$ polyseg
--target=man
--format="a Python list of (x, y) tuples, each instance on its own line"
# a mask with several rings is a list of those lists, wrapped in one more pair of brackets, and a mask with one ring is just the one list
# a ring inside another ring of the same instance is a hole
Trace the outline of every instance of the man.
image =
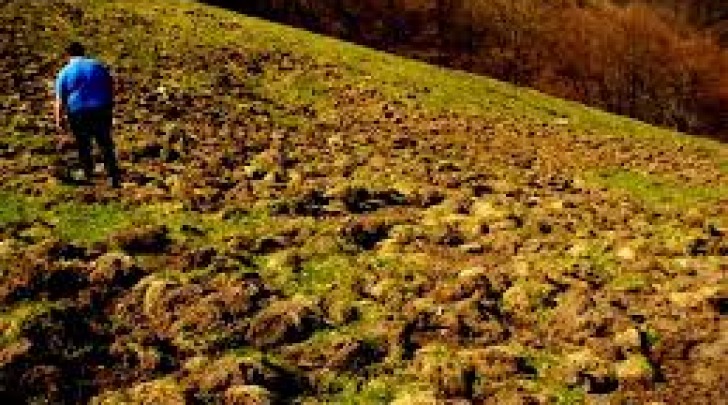
[(74, 42), (67, 49), (68, 63), (58, 74), (55, 87), (55, 121), (58, 131), (63, 131), (62, 123), (64, 111), (75, 139), (86, 182), (93, 178), (92, 142), (94, 139), (103, 152), (105, 168), (111, 181), (112, 187), (118, 188), (120, 184), (120, 178), (111, 134), (113, 102), (113, 92), (111, 75), (106, 67), (100, 62), (94, 59), (85, 57), (85, 49), (80, 43)]

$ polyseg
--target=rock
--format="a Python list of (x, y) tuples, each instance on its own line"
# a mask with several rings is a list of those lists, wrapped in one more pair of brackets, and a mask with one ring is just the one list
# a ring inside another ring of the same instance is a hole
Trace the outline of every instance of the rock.
[(551, 210), (556, 211), (562, 211), (564, 208), (564, 201), (560, 200), (556, 200), (552, 202), (548, 206)]
[(294, 249), (288, 249), (269, 254), (266, 258), (264, 265), (266, 269), (277, 273), (284, 272), (297, 273), (302, 270), (302, 265), (305, 260), (303, 256)]
[(524, 286), (520, 284), (515, 284), (504, 292), (502, 299), (504, 308), (511, 313), (518, 314), (524, 314), (530, 312), (532, 305), (530, 297), (528, 292)]
[(141, 269), (136, 264), (135, 260), (130, 256), (120, 253), (107, 253), (93, 262), (92, 267), (92, 271), (90, 275), (90, 282), (98, 284), (115, 284), (116, 282), (128, 277), (133, 276), (139, 273)]
[(468, 217), (461, 223), (461, 228), (465, 236), (470, 239), (476, 239), (484, 235), (488, 235), (491, 230), (489, 225), (486, 220), (474, 217)]
[(434, 391), (418, 391), (416, 392), (405, 392), (398, 395), (395, 400), (391, 402), (391, 405), (438, 405), (443, 401), (439, 401)]
[(589, 248), (587, 242), (582, 240), (577, 240), (572, 243), (572, 245), (567, 252), (573, 257), (581, 257), (587, 253)]
[(525, 278), (530, 277), (532, 265), (528, 262), (523, 260), (518, 260), (513, 263), (513, 274), (518, 277)]
[(636, 256), (635, 252), (632, 248), (628, 247), (621, 247), (616, 253), (617, 257), (618, 257), (623, 260), (628, 261), (634, 260)]
[(225, 405), (267, 405), (272, 404), (271, 393), (263, 387), (254, 385), (234, 385), (226, 390), (223, 396)]
[(614, 339), (614, 344), (618, 347), (625, 353), (636, 352), (641, 348), (641, 335), (639, 331), (635, 328), (630, 328), (616, 335)]
[(396, 280), (388, 278), (384, 278), (383, 280), (373, 283), (366, 287), (364, 291), (372, 298), (378, 301), (383, 303), (387, 301), (391, 296), (393, 291), (397, 290), (399, 286)]
[(280, 170), (273, 170), (266, 173), (262, 180), (268, 183), (275, 184), (279, 184), (286, 183), (286, 179), (284, 173)]
[(267, 171), (262, 167), (255, 165), (250, 165), (244, 166), (243, 171), (245, 175), (248, 179), (255, 180), (262, 180), (266, 175)]
[(564, 366), (571, 371), (574, 371), (571, 373), (566, 373), (576, 376), (576, 374), (590, 368), (599, 362), (599, 360), (590, 349), (585, 349), (570, 353), (565, 356), (564, 362)]
[(694, 292), (673, 292), (668, 297), (672, 304), (682, 308), (696, 308), (702, 305), (718, 296), (720, 291), (717, 286), (706, 286)]
[(473, 279), (483, 277), (487, 277), (488, 273), (487, 269), (483, 267), (471, 267), (461, 271), (459, 274), (459, 277), (465, 279)]
[(473, 254), (479, 254), (484, 252), (484, 248), (482, 244), (478, 243), (470, 243), (459, 246), (460, 250), (464, 252), (464, 253)]
[(648, 360), (643, 355), (633, 354), (615, 365), (615, 373), (620, 384), (629, 385), (649, 383), (654, 379), (654, 371)]
[(498, 208), (494, 206), (492, 202), (485, 200), (478, 200), (473, 203), (470, 209), (471, 214), (479, 218), (491, 220), (503, 219), (507, 214), (507, 212)]

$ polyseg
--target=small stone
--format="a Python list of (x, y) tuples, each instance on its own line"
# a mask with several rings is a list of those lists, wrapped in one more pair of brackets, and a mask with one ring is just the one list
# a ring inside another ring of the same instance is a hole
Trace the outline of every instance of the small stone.
[(564, 209), (564, 205), (563, 201), (559, 200), (555, 200), (557, 201), (553, 201), (549, 206), (552, 210), (556, 211), (560, 211)]
[(479, 243), (469, 243), (467, 244), (461, 245), (460, 248), (464, 253), (473, 254), (479, 254), (484, 252), (484, 247)]
[(531, 269), (530, 271), (531, 266), (528, 262), (519, 260), (520, 261), (516, 261), (513, 265), (513, 274), (519, 277), (528, 277), (531, 273)]
[(579, 257), (583, 255), (587, 252), (588, 248), (586, 242), (582, 241), (577, 241), (573, 243), (573, 245), (569, 248), (568, 253), (573, 257)]
[(250, 179), (254, 179), (258, 180), (263, 179), (266, 175), (266, 170), (260, 166), (252, 165), (248, 165), (243, 168), (244, 175)]
[(635, 350), (639, 350), (641, 346), (641, 341), (640, 332), (635, 328), (630, 328), (614, 336), (614, 344), (625, 352), (630, 352)]
[(225, 404), (234, 405), (267, 405), (272, 403), (271, 395), (269, 391), (262, 387), (254, 385), (234, 385), (227, 389), (224, 394)]
[(82, 169), (76, 169), (70, 171), (70, 178), (75, 181), (82, 181), (86, 180), (86, 177)]
[(108, 283), (120, 277), (128, 275), (137, 269), (135, 260), (130, 256), (121, 253), (117, 253), (108, 253), (98, 258), (93, 264), (93, 270), (90, 275), (90, 280), (95, 283)]
[(674, 292), (669, 295), (669, 299), (673, 305), (683, 308), (696, 308), (702, 305), (711, 299), (719, 295), (719, 288), (715, 286), (706, 286), (695, 292)]
[(487, 275), (487, 270), (483, 267), (472, 267), (461, 271), (458, 275), (462, 278), (474, 278)]
[(421, 391), (419, 392), (408, 392), (400, 394), (392, 403), (392, 405), (435, 405), (441, 402), (438, 400), (434, 391)]
[(618, 363), (615, 367), (615, 373), (620, 383), (624, 384), (649, 382), (653, 380), (654, 374), (652, 367), (647, 359), (641, 355), (631, 355), (625, 360)]
[(520, 284), (515, 284), (506, 290), (502, 297), (503, 307), (512, 313), (521, 313), (525, 314), (530, 312), (532, 306), (528, 292), (524, 286)]
[(636, 256), (635, 252), (632, 248), (628, 247), (622, 247), (616, 253), (619, 258), (627, 261), (634, 260)]
[(470, 211), (472, 215), (478, 218), (487, 219), (500, 219), (505, 217), (506, 212), (496, 207), (489, 201), (484, 201), (480, 200), (474, 202), (471, 207)]

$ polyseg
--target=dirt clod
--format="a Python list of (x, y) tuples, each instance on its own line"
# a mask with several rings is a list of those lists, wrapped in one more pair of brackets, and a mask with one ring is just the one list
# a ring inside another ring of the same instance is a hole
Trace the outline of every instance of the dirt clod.
[(256, 347), (262, 348), (289, 343), (296, 343), (304, 340), (317, 329), (323, 326), (323, 319), (315, 302), (307, 298), (297, 296), (287, 300), (276, 301), (264, 309), (253, 318), (246, 333), (247, 340)]
[(127, 230), (114, 234), (111, 239), (117, 245), (126, 252), (131, 254), (150, 253), (161, 253), (170, 245), (169, 232), (166, 226), (147, 225), (137, 228)]

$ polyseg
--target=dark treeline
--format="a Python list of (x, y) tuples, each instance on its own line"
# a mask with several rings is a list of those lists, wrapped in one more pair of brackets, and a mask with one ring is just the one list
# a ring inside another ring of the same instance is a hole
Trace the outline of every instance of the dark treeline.
[(728, 139), (728, 53), (719, 43), (726, 37), (726, 8), (723, 0), (549, 0), (256, 0), (213, 0), (208, 2), (269, 19), (283, 22), (381, 49), (443, 65), (488, 75), (517, 84), (530, 86), (557, 96), (572, 99), (652, 123), (694, 133), (712, 133)]
[(725, 0), (631, 0), (638, 1), (667, 8), (673, 13), (673, 15), (699, 27), (710, 31), (718, 37), (724, 46), (728, 45), (728, 2)]

